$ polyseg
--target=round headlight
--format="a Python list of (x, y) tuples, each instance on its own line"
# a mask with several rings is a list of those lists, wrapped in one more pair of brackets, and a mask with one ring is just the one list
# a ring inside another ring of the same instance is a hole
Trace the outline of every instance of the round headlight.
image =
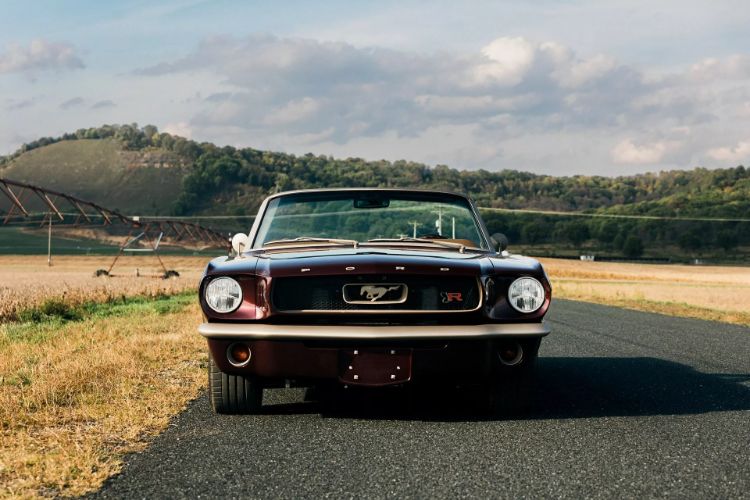
[(523, 277), (516, 280), (510, 285), (508, 293), (508, 299), (512, 307), (518, 311), (524, 313), (531, 313), (537, 310), (543, 305), (545, 298), (545, 292), (543, 287), (539, 281), (530, 277)]
[(211, 309), (219, 313), (229, 313), (237, 309), (240, 305), (242, 301), (242, 291), (238, 282), (231, 278), (227, 277), (221, 277), (213, 280), (207, 285), (205, 292), (205, 298), (208, 305)]

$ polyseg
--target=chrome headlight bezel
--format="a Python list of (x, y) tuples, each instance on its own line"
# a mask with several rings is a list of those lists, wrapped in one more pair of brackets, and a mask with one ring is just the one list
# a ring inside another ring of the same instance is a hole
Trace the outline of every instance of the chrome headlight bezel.
[[(535, 278), (528, 276), (524, 276), (514, 280), (508, 288), (507, 300), (513, 309), (523, 314), (530, 314), (536, 312), (544, 305), (546, 298), (546, 292), (541, 282)], [(532, 302), (532, 308), (519, 307), (516, 300), (522, 298)]]
[(227, 276), (223, 276), (212, 279), (206, 286), (204, 293), (204, 299), (209, 308), (213, 311), (220, 314), (228, 314), (237, 310), (242, 303), (243, 298), (242, 287), (235, 279)]

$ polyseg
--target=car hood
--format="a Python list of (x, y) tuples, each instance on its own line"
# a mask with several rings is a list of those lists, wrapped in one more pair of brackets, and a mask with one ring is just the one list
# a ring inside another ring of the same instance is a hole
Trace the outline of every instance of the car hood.
[(309, 275), (374, 274), (391, 274), (395, 273), (416, 274), (433, 274), (448, 273), (462, 275), (480, 275), (483, 269), (491, 265), (485, 253), (461, 253), (457, 252), (408, 249), (378, 248), (350, 248), (319, 251), (300, 251), (276, 253), (263, 253), (258, 255), (257, 274), (275, 277)]
[(270, 277), (339, 275), (346, 274), (411, 274), (460, 275), (485, 276), (494, 274), (515, 275), (525, 274), (534, 275), (544, 275), (539, 261), (521, 256), (500, 256), (496, 254), (403, 248), (367, 248), (340, 248), (310, 251), (301, 250), (278, 252), (249, 252), (238, 258), (223, 257), (212, 261), (207, 268), (207, 274), (229, 273), (252, 274)]

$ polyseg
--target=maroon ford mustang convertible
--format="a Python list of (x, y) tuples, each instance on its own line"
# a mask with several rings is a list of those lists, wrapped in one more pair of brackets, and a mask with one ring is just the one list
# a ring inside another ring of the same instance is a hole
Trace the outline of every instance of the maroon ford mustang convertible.
[(504, 235), (489, 235), (473, 203), (463, 195), (432, 191), (380, 189), (334, 189), (290, 192), (273, 195), (264, 201), (249, 235), (239, 234), (233, 238), (234, 256), (211, 260), (201, 281), (199, 295), (205, 321), (198, 330), (208, 340), (210, 396), (214, 410), (221, 413), (250, 413), (260, 411), (264, 387), (276, 387), (290, 381), (301, 386), (332, 383), (351, 388), (430, 383), (486, 387), (487, 400), (496, 410), (513, 409), (523, 398), (541, 340), (550, 331), (543, 319), (550, 305), (551, 286), (539, 261), (508, 254)]

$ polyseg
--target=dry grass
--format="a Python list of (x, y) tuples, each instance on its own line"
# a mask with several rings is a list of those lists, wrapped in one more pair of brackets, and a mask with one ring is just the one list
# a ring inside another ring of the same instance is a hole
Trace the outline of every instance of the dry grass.
[(125, 296), (144, 296), (153, 297), (165, 294), (171, 294), (195, 288), (209, 257), (162, 257), (167, 268), (178, 270), (181, 278), (167, 280), (142, 277), (136, 277), (136, 269), (143, 275), (162, 273), (155, 256), (123, 256), (113, 270), (115, 277), (94, 277), (94, 272), (98, 269), (109, 267), (113, 257), (97, 256), (61, 256), (53, 258), (53, 266), (48, 268), (45, 256), (0, 256), (0, 321), (16, 319), (21, 311), (38, 306), (50, 300), (60, 301), (73, 306), (88, 302), (105, 302)]
[(96, 489), (105, 479), (119, 470), (123, 454), (143, 449), (149, 437), (164, 429), (172, 416), (180, 411), (188, 401), (196, 396), (205, 383), (205, 343), (194, 329), (200, 318), (197, 306), (192, 305), (186, 310), (163, 314), (141, 310), (125, 316), (70, 322), (64, 325), (0, 325), (0, 496), (27, 497), (58, 495), (76, 495)]
[[(195, 397), (205, 382), (205, 342), (194, 330), (201, 317), (192, 295), (164, 297), (195, 288), (207, 257), (163, 257), (167, 268), (179, 270), (181, 278), (169, 280), (135, 277), (136, 268), (144, 275), (161, 271), (154, 256), (125, 256), (114, 270), (119, 277), (95, 278), (94, 270), (108, 267), (111, 257), (55, 257), (51, 269), (43, 256), (0, 256), (0, 497), (27, 497), (80, 494), (95, 489), (108, 477), (119, 470), (123, 454), (144, 448), (147, 439), (162, 430), (187, 401)], [(8, 323), (22, 312), (39, 307), (53, 300), (72, 308), (91, 303), (108, 303), (85, 312), (86, 320), (65, 322), (59, 318), (39, 323)], [(131, 297), (148, 297), (139, 301)]]
[(592, 302), (671, 315), (713, 320), (743, 325), (750, 325), (750, 267), (733, 267), (641, 264), (594, 262), (554, 259), (542, 259), (546, 270), (552, 281), (554, 297)]

